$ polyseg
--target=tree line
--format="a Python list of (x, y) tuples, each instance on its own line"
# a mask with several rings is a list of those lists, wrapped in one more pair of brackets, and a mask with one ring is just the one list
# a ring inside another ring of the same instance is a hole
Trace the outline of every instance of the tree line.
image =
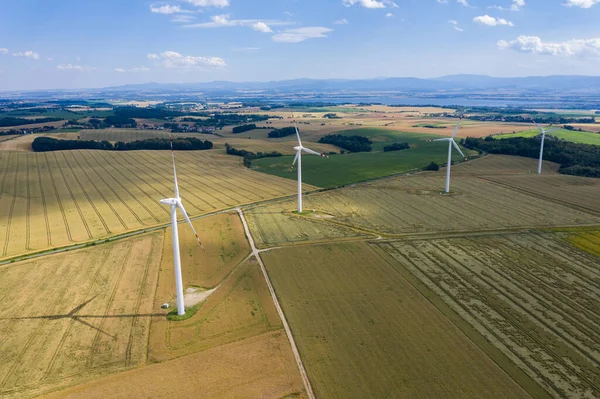
[(371, 144), (374, 143), (366, 137), (354, 135), (355, 136), (345, 136), (337, 134), (331, 134), (323, 137), (319, 140), (319, 143), (331, 144), (352, 152), (368, 152), (372, 150)]
[[(38, 137), (33, 141), (32, 146), (33, 151), (38, 152), (88, 149), (97, 150), (109, 150), (120, 151), (143, 150), (171, 150), (171, 143), (169, 139), (159, 138), (135, 141), (126, 143), (124, 142), (118, 142), (114, 145), (110, 142), (106, 141), (86, 140), (63, 140), (46, 137)], [(178, 138), (173, 140), (173, 148), (180, 151), (207, 150), (213, 148), (213, 143), (209, 141), (203, 141), (196, 138), (187, 137), (185, 138)]]
[(288, 127), (286, 127), (278, 129), (275, 129), (268, 133), (268, 137), (271, 138), (279, 138), (288, 136), (292, 135), (296, 133), (296, 128), (292, 126)]
[(226, 143), (226, 153), (230, 155), (239, 156), (244, 158), (243, 162), (246, 167), (250, 168), (252, 160), (256, 159), (274, 157), (280, 157), (283, 155), (280, 153), (275, 151), (268, 153), (259, 152), (255, 153), (245, 150), (238, 150)]
[[(559, 173), (574, 175), (589, 177), (600, 177), (600, 146), (585, 144), (575, 143), (555, 138), (551, 136), (547, 136), (545, 141), (544, 154), (544, 160), (551, 161), (560, 164)], [(493, 154), (502, 154), (520, 156), (538, 159), (542, 137), (528, 138), (521, 137), (505, 139), (495, 139), (490, 136), (484, 139), (480, 138), (468, 138), (462, 141), (463, 146), (467, 148)]]
[(403, 142), (405, 143), (395, 143), (384, 147), (384, 152), (397, 151), (401, 150), (410, 149), (410, 146), (408, 142)]
[(9, 127), (25, 125), (37, 124), (53, 122), (63, 120), (60, 118), (47, 117), (43, 118), (29, 119), (14, 117), (2, 117), (0, 120), (0, 127)]

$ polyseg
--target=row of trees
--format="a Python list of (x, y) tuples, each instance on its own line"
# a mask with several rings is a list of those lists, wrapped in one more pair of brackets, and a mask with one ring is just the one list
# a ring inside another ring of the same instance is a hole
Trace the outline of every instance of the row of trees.
[(405, 143), (395, 143), (391, 145), (387, 146), (384, 147), (384, 152), (397, 151), (401, 150), (410, 149), (410, 146), (408, 142), (403, 142)]
[(237, 134), (252, 130), (256, 129), (257, 128), (256, 124), (247, 124), (245, 125), (237, 126), (232, 129), (232, 133)]
[(2, 117), (0, 120), (0, 127), (9, 127), (25, 125), (37, 124), (53, 122), (60, 121), (60, 118), (47, 117), (43, 118), (29, 119), (14, 117)]
[[(589, 177), (600, 177), (600, 146), (575, 143), (555, 138), (547, 135), (544, 150), (544, 159), (561, 165), (559, 171), (561, 173)], [(535, 138), (522, 138), (496, 139), (490, 136), (484, 139), (478, 138), (467, 138), (461, 142), (467, 148), (487, 153), (513, 155), (534, 158), (538, 158), (541, 143), (541, 139), (539, 136)]]
[(334, 145), (349, 151), (356, 152), (368, 152), (372, 150), (371, 143), (372, 145), (372, 141), (366, 137), (360, 136), (345, 136), (337, 134), (332, 134), (322, 137), (319, 141), (319, 143), (330, 144)]
[(268, 135), (269, 138), (279, 138), (288, 136), (292, 135), (296, 133), (295, 127), (289, 126), (291, 127), (286, 127), (272, 130)]
[(283, 155), (280, 153), (275, 151), (268, 153), (259, 152), (255, 153), (245, 150), (238, 150), (226, 143), (226, 153), (230, 155), (239, 156), (244, 158), (243, 162), (246, 167), (250, 168), (252, 160), (256, 159), (274, 157), (280, 157)]
[[(32, 146), (33, 151), (38, 152), (90, 149), (95, 150), (111, 150), (120, 151), (143, 150), (168, 150), (172, 147), (169, 139), (158, 138), (131, 142), (126, 143), (122, 142), (118, 142), (114, 145), (110, 142), (106, 141), (84, 140), (63, 140), (46, 137), (38, 137), (33, 141)], [(207, 150), (213, 148), (213, 143), (209, 141), (203, 141), (196, 138), (186, 137), (173, 140), (173, 148), (180, 151), (203, 150)]]
[[(532, 116), (496, 114), (494, 115), (475, 115), (465, 116), (465, 119), (480, 121), (512, 122), (517, 123), (532, 123)], [(564, 117), (556, 115), (551, 115), (547, 116), (542, 114), (535, 117), (535, 121), (540, 124), (561, 124), (574, 123), (591, 124), (595, 123), (595, 118), (591, 117), (583, 118)]]

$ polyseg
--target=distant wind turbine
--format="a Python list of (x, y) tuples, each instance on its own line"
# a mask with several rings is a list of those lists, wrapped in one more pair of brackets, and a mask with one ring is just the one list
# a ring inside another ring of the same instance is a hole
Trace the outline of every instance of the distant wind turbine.
[(302, 178), (301, 165), (302, 151), (310, 154), (317, 155), (323, 157), (329, 158), (327, 155), (314, 151), (303, 146), (300, 137), (296, 122), (292, 112), (292, 117), (295, 129), (298, 142), (298, 146), (294, 147), (294, 150), (296, 150), (296, 155), (294, 161), (291, 168), (292, 171), (297, 161), (298, 163), (298, 211), (300, 214), (303, 210), (302, 197)]
[(452, 146), (454, 146), (458, 152), (462, 155), (464, 159), (468, 162), (467, 157), (463, 153), (460, 148), (457, 144), (454, 139), (458, 131), (462, 118), (461, 116), (458, 123), (451, 137), (452, 138), (444, 138), (432, 140), (433, 141), (448, 141), (448, 156), (447, 169), (446, 180), (445, 193), (449, 193), (450, 189), (450, 178), (452, 150)]
[(533, 120), (532, 119), (533, 122), (542, 133), (540, 152), (538, 168), (538, 174), (541, 174), (542, 169), (543, 155), (546, 132), (547, 133), (560, 129), (558, 128), (554, 128), (546, 130), (543, 128)]
[(177, 313), (180, 317), (185, 314), (185, 309), (183, 287), (179, 244), (177, 214), (177, 208), (179, 208), (183, 214), (187, 222), (195, 235), (199, 245), (204, 249), (196, 232), (181, 201), (179, 193), (175, 161), (175, 157), (173, 147), (172, 137), (170, 137), (174, 179), (174, 185), (175, 197), (161, 200), (159, 201), (163, 204), (170, 205), (171, 211), (172, 237), (174, 256), (174, 264), (176, 285), (177, 305)]

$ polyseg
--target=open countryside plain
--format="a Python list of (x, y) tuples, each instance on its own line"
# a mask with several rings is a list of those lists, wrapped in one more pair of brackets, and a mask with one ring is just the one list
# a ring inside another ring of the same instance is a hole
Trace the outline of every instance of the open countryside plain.
[[(285, 214), (295, 208), (293, 199), (253, 208), (248, 213), (254, 235), (266, 251), (262, 254), (301, 352), (316, 393), (326, 397), (377, 397), (393, 391), (396, 396), (425, 397), (519, 397), (596, 398), (600, 393), (600, 376), (598, 372), (598, 282), (600, 275), (600, 223), (595, 180), (555, 174), (556, 164), (546, 164), (542, 177), (529, 172), (536, 160), (504, 156), (490, 156), (457, 166), (451, 196), (441, 195), (444, 171), (383, 179), (337, 190), (304, 196), (306, 209), (317, 210), (300, 215)], [(412, 341), (411, 327), (420, 339), (436, 327), (425, 323), (430, 314), (412, 302), (420, 298), (432, 308), (431, 312), (462, 332), (458, 335), (479, 349), (471, 353), (455, 341), (434, 349), (441, 337)], [(461, 363), (492, 362), (497, 372), (478, 365), (477, 379), (488, 382), (480, 386), (470, 383), (461, 393), (452, 393), (472, 371), (467, 371), (459, 377), (450, 375), (452, 356), (475, 356)], [(314, 241), (289, 232), (295, 217), (346, 230), (347, 238), (314, 234)], [(396, 318), (406, 308), (419, 310), (420, 329), (410, 326), (411, 315)], [(511, 380), (524, 391), (505, 391), (492, 385), (512, 386), (503, 379)], [(411, 375), (412, 367), (421, 371), (418, 376), (398, 380), (384, 374)], [(423, 385), (432, 390), (445, 388), (442, 393), (423, 392)], [(429, 373), (439, 364), (446, 364), (444, 371)], [(409, 383), (420, 378), (419, 391)], [(416, 349), (412, 358), (409, 351), (424, 344), (428, 349)], [(366, 243), (342, 242), (351, 237)], [(504, 183), (519, 179), (520, 185)], [(373, 238), (360, 238), (360, 232)]]
[[(169, 220), (169, 211), (158, 200), (173, 197), (171, 158), (167, 151), (137, 151), (129, 153), (97, 151), (73, 151), (38, 153), (0, 151), (0, 259), (26, 253), (95, 239), (164, 223)], [(215, 151), (178, 153), (178, 177), (187, 212), (191, 215), (198, 215), (247, 203), (261, 201), (294, 193), (295, 183), (289, 180), (258, 174), (243, 167), (239, 158), (220, 154)]]

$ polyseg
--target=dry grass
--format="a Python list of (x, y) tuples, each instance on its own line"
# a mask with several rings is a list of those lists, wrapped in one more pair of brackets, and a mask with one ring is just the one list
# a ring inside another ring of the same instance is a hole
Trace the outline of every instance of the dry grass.
[(45, 136), (45, 134), (30, 134), (28, 135), (22, 135), (12, 140), (8, 141), (4, 141), (0, 142), (0, 152), (8, 151), (31, 152), (32, 150), (31, 145), (34, 139), (38, 137)]
[[(537, 159), (505, 155), (499, 155), (491, 154), (481, 158), (473, 160), (470, 164), (462, 163), (451, 167), (452, 176), (459, 175), (484, 176), (495, 176), (520, 174), (525, 175), (529, 175), (537, 173), (538, 161)], [(542, 174), (546, 175), (548, 174), (555, 175), (561, 165), (551, 162), (545, 161), (542, 167)], [(524, 176), (528, 180), (532, 180)]]
[[(152, 130), (128, 129), (106, 128), (108, 129), (81, 130), (79, 134), (81, 140), (93, 140), (115, 142), (121, 141), (123, 142), (127, 142), (157, 138), (169, 139), (169, 131), (163, 130)], [(218, 136), (192, 133), (172, 133), (173, 137), (193, 137), (205, 140), (213, 141)]]
[[(95, 239), (168, 222), (170, 210), (158, 201), (173, 196), (172, 172), (170, 153), (166, 151), (107, 152), (103, 151), (66, 151), (62, 152), (37, 153), (0, 152), (0, 259), (49, 248)], [(241, 165), (241, 158), (220, 154), (220, 150), (177, 153), (178, 178), (182, 197), (189, 215), (198, 215), (221, 209), (287, 195), (295, 193), (295, 181), (251, 171)]]
[(155, 233), (137, 238), (70, 253), (46, 257), (42, 259), (0, 267), (0, 297), (5, 305), (0, 311), (0, 359), (0, 398), (20, 398), (29, 397), (51, 390), (76, 384), (108, 374), (143, 365), (146, 361), (150, 323), (154, 313), (153, 302), (163, 244), (163, 233)]
[(286, 338), (282, 331), (275, 331), (159, 364), (153, 365), (95, 381), (43, 397), (47, 399), (58, 398), (81, 399), (122, 398), (197, 398), (241, 399), (250, 398), (279, 399), (288, 398), (303, 399), (307, 398)]
[(529, 396), (482, 351), (458, 329), (389, 264), (366, 244), (347, 243), (282, 249), (265, 253), (264, 259), (294, 335), (317, 397), (342, 397), (371, 398), (395, 397), (426, 398), (525, 398)]

